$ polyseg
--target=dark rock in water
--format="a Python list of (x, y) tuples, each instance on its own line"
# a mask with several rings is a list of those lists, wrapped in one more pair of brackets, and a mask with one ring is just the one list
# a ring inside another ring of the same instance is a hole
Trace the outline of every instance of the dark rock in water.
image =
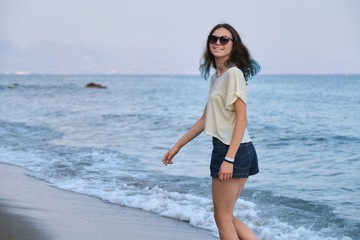
[(95, 83), (91, 82), (85, 85), (87, 86), (85, 87), (90, 88), (107, 88), (107, 87), (100, 84)]
[(8, 86), (8, 88), (12, 89), (20, 85), (17, 83), (12, 84), (14, 85)]

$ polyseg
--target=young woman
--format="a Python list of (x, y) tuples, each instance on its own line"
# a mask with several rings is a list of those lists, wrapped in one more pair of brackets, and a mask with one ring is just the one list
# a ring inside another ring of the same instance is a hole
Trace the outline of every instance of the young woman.
[(259, 172), (256, 152), (247, 130), (247, 104), (246, 83), (248, 79), (259, 71), (260, 67), (250, 56), (249, 52), (242, 42), (240, 37), (236, 30), (229, 24), (218, 24), (210, 32), (200, 68), (202, 74), (206, 79), (210, 74), (211, 67), (216, 70), (211, 79), (208, 101), (201, 117), (191, 128), (164, 156), (162, 160), (165, 165), (172, 164), (174, 156), (179, 152), (181, 148), (204, 131), (213, 137), (213, 148), (210, 167), (212, 179), (212, 194), (214, 210), (214, 216), (219, 232), (221, 240), (253, 240), (257, 237), (250, 228), (233, 215), (234, 206), (249, 176)]

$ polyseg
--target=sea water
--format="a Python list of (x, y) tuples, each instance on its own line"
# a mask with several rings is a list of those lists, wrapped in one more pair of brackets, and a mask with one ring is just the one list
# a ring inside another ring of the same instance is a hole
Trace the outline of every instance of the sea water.
[[(201, 115), (207, 100), (209, 82), (197, 76), (111, 75), (83, 75), (71, 76), (49, 75), (31, 75), (27, 76), (1, 75), (0, 80), (0, 161), (28, 169), (31, 175), (44, 180), (53, 186), (96, 197), (111, 203), (140, 209), (187, 222), (194, 226), (210, 230), (217, 236), (211, 198), (211, 180), (209, 176), (209, 162), (211, 151), (211, 138), (204, 133), (184, 147), (174, 160), (174, 165), (165, 167), (161, 161), (163, 155), (192, 125)], [(235, 207), (235, 214), (253, 228), (261, 240), (276, 240), (306, 239), (319, 240), (351, 240), (360, 239), (360, 183), (359, 179), (360, 161), (360, 75), (260, 75), (248, 81), (248, 129), (258, 153), (260, 173), (250, 178)], [(95, 82), (106, 85), (107, 89), (91, 89), (83, 87), (89, 82)]]

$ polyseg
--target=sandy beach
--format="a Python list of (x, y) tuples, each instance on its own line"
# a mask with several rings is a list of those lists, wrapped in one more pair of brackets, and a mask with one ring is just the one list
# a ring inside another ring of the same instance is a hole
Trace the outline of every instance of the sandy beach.
[(163, 217), (136, 209), (128, 208), (108, 203), (92, 197), (61, 190), (51, 187), (45, 182), (26, 175), (26, 170), (10, 165), (0, 164), (0, 240), (23, 240), (28, 239), (35, 240), (78, 240), (85, 239), (89, 240), (108, 239), (134, 240), (141, 239), (162, 239), (166, 240), (187, 239), (217, 239), (208, 231), (196, 228), (191, 226), (187, 223)]

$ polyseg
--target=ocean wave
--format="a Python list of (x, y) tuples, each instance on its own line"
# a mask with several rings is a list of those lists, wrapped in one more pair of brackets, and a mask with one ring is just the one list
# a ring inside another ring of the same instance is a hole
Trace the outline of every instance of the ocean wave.
[[(123, 206), (141, 209), (153, 213), (187, 222), (193, 226), (210, 230), (215, 236), (219, 236), (214, 222), (212, 202), (210, 198), (199, 196), (192, 194), (166, 190), (157, 186), (151, 187), (139, 187), (130, 185), (123, 181), (114, 181), (115, 185), (105, 187), (104, 181), (93, 181), (89, 182), (82, 179), (77, 180), (51, 184), (59, 188), (69, 190), (99, 198), (105, 201)], [(262, 240), (285, 240), (294, 239), (333, 240), (338, 239), (349, 240), (353, 239), (346, 236), (330, 236), (335, 234), (333, 227), (335, 226), (327, 225), (320, 227), (315, 227), (311, 222), (311, 218), (306, 218), (306, 225), (311, 225), (306, 227), (303, 225), (296, 226), (291, 224), (284, 219), (279, 218), (278, 214), (264, 217), (259, 211), (258, 204), (247, 200), (238, 199), (235, 208), (235, 215), (251, 226)], [(281, 211), (278, 205), (276, 211)], [(337, 228), (336, 235), (340, 234)]]

